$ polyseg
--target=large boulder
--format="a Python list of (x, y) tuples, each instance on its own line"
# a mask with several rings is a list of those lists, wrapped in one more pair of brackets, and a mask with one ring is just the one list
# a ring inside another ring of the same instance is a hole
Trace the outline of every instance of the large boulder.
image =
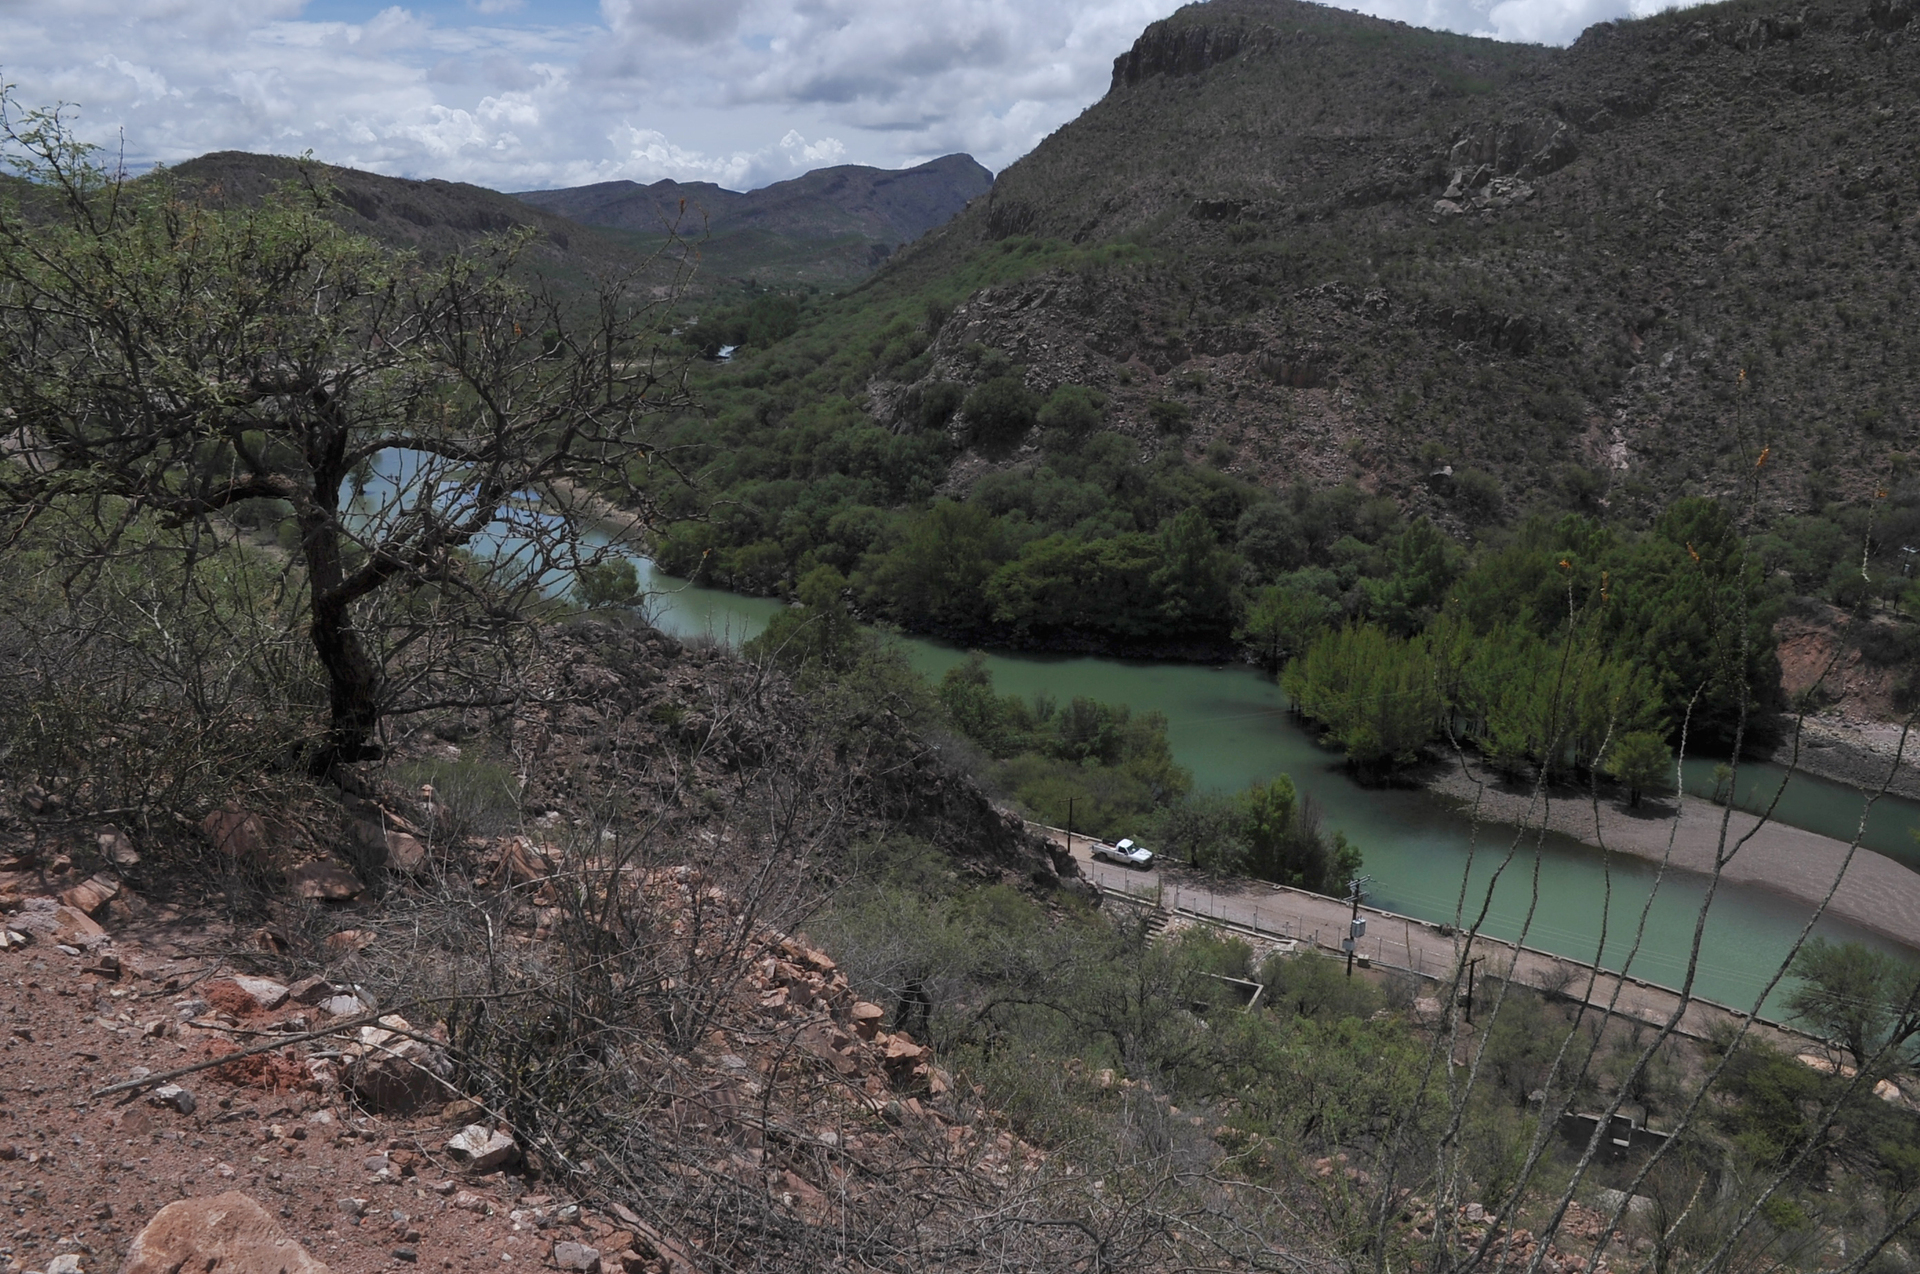
[(215, 1196), (182, 1200), (163, 1207), (134, 1240), (119, 1274), (174, 1274), (186, 1270), (215, 1270), (222, 1274), (329, 1274), (328, 1268), (282, 1231), (262, 1206), (243, 1193), (231, 1192)]

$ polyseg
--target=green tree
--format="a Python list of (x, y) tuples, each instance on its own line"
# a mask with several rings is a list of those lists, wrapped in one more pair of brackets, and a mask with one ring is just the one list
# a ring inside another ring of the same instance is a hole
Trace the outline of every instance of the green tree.
[(1088, 540), (1069, 535), (1054, 535), (1026, 544), (1016, 559), (1000, 569), (986, 587), (996, 620), (1025, 632), (1096, 631), (1123, 638), (1157, 637), (1167, 631), (1154, 574), (1163, 564), (1162, 548), (1157, 538), (1138, 531)]
[(632, 559), (617, 557), (602, 561), (585, 563), (578, 571), (572, 593), (575, 601), (585, 609), (604, 609), (634, 606), (640, 598), (640, 585), (637, 569)]
[(1271, 673), (1277, 673), (1287, 660), (1301, 654), (1326, 630), (1338, 613), (1336, 604), (1322, 594), (1283, 582), (1268, 586), (1259, 593), (1235, 632), (1235, 637), (1258, 653), (1264, 667)]
[(1231, 582), (1234, 566), (1232, 555), (1220, 547), (1213, 529), (1200, 509), (1188, 508), (1162, 525), (1157, 536), (1161, 561), (1149, 577), (1165, 627), (1171, 632), (1194, 635), (1207, 635), (1226, 632), (1232, 620)]
[(944, 674), (938, 688), (938, 696), (957, 729), (994, 759), (1005, 759), (1030, 748), (1035, 718), (1018, 696), (997, 694), (984, 653), (975, 650)]
[(1035, 424), (1040, 401), (1017, 375), (991, 377), (967, 395), (961, 410), (967, 422), (969, 438), (976, 446), (1008, 447), (1024, 436)]
[(1886, 1068), (1901, 1061), (1899, 1053), (1920, 1031), (1920, 966), (1857, 942), (1831, 942), (1817, 937), (1810, 940), (1794, 959), (1790, 970), (1799, 983), (1787, 998), (1789, 1013), (1841, 1045), (1861, 1068), (1884, 1049), (1896, 1050), (1883, 1064)]
[[(0, 202), (0, 445), (15, 460), (0, 469), (6, 502), (24, 516), (63, 503), (100, 512), (101, 546), (119, 536), (121, 510), (176, 527), (206, 524), (241, 505), (279, 510), (303, 589), (294, 606), (327, 683), (326, 736), (308, 758), (316, 771), (378, 754), (375, 733), (383, 717), (419, 707), (499, 698), (503, 621), (537, 600), (546, 574), (590, 560), (573, 513), (563, 508), (532, 516), (515, 503), (524, 491), (619, 478), (629, 457), (650, 454), (644, 419), (683, 400), (674, 364), (658, 359), (667, 307), (611, 289), (597, 305), (573, 306), (519, 282), (524, 234), (427, 262), (391, 253), (335, 224), (328, 187), (313, 173), (249, 206), (218, 210), (198, 203), (163, 172), (132, 180), (99, 168), (55, 113), (18, 114), (0, 98), (0, 151), (23, 178)], [(505, 529), (520, 545), (497, 564), (468, 548)], [(354, 476), (376, 460), (386, 473), (356, 502)]]
[(1154, 424), (1160, 431), (1168, 433), (1185, 433), (1191, 412), (1186, 405), (1173, 400), (1157, 399), (1148, 403), (1148, 413)]
[(1442, 706), (1434, 663), (1423, 640), (1394, 638), (1376, 625), (1360, 624), (1325, 634), (1301, 657), (1289, 664), (1282, 678), (1283, 687), (1299, 712), (1323, 724), (1329, 737), (1343, 747), (1351, 764), (1368, 769), (1411, 762), (1435, 735)]
[(892, 546), (866, 559), (854, 582), (870, 603), (912, 626), (970, 630), (984, 624), (988, 614), (986, 584), (1007, 556), (1004, 531), (987, 509), (975, 504), (939, 499), (923, 513), (904, 519), (904, 529)]
[(1619, 737), (1608, 753), (1605, 766), (1611, 776), (1628, 787), (1630, 804), (1637, 807), (1643, 790), (1663, 790), (1671, 787), (1673, 754), (1665, 739), (1652, 731), (1631, 731)]
[(1457, 550), (1424, 516), (1405, 528), (1386, 545), (1390, 574), (1363, 582), (1367, 615), (1398, 635), (1409, 636), (1425, 627), (1439, 607), (1457, 572)]
[(1359, 853), (1340, 835), (1330, 845), (1322, 832), (1317, 808), (1311, 800), (1300, 795), (1290, 777), (1282, 774), (1266, 784), (1253, 784), (1238, 796), (1238, 840), (1246, 846), (1249, 871), (1262, 878), (1305, 889), (1331, 893), (1339, 889), (1360, 866)]
[(1070, 436), (1079, 436), (1091, 433), (1099, 427), (1104, 417), (1107, 405), (1106, 397), (1096, 390), (1076, 384), (1063, 384), (1055, 389), (1038, 411), (1037, 420), (1042, 429), (1062, 431)]
[(818, 566), (802, 577), (795, 592), (799, 605), (778, 612), (761, 634), (744, 645), (743, 652), (754, 658), (768, 658), (791, 670), (806, 669), (831, 673), (846, 673), (858, 663), (869, 645), (867, 635), (847, 606), (848, 580), (830, 566)]

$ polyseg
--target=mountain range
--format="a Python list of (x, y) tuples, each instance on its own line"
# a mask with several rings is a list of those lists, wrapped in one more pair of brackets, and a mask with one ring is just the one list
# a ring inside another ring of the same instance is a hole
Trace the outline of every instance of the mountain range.
[(898, 248), (948, 220), (992, 186), (993, 175), (968, 155), (954, 154), (899, 171), (852, 165), (825, 168), (748, 192), (730, 191), (712, 183), (663, 180), (647, 185), (621, 180), (579, 187), (518, 192), (515, 198), (582, 224), (630, 235), (633, 246), (648, 249), (672, 231), (699, 244), (704, 258), (721, 274), (757, 271), (763, 280), (844, 282), (863, 276)]
[[(736, 193), (709, 183), (613, 183), (511, 195), (466, 183), (398, 178), (318, 163), (307, 166), (328, 183), (346, 225), (392, 246), (437, 255), (521, 226), (538, 232), (530, 249), (532, 263), (563, 285), (581, 282), (590, 273), (635, 267), (669, 244), (668, 227), (677, 227), (681, 247), (699, 253), (691, 287), (696, 295), (730, 286), (737, 278), (844, 285), (863, 279), (898, 246), (948, 220), (991, 185), (992, 175), (966, 155), (953, 155), (901, 171), (840, 165), (757, 190)], [(172, 166), (171, 174), (216, 203), (246, 203), (300, 174), (302, 160), (223, 150)]]

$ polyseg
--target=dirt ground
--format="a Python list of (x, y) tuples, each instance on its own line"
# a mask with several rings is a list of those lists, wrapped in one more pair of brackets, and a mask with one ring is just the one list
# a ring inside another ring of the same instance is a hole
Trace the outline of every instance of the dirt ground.
[(294, 1063), (255, 1067), (251, 1085), (205, 1070), (177, 1081), (194, 1097), (191, 1113), (140, 1096), (97, 1099), (92, 1092), (145, 1071), (155, 1074), (191, 1064), (254, 1033), (296, 1022), (324, 1025), (325, 1011), (290, 1001), (278, 1011), (221, 1016), (212, 1004), (232, 1001), (215, 954), (228, 940), (217, 924), (164, 918), (120, 932), (93, 951), (72, 956), (45, 939), (0, 953), (0, 994), (9, 1022), (0, 1105), (0, 1169), (14, 1223), (0, 1233), (0, 1258), (8, 1271), (40, 1270), (61, 1253), (83, 1253), (87, 1271), (116, 1271), (131, 1240), (159, 1208), (177, 1200), (239, 1189), (277, 1216), (282, 1227), (338, 1274), (405, 1268), (476, 1270), (543, 1266), (555, 1240), (573, 1239), (599, 1248), (616, 1225), (520, 1175), (464, 1175), (443, 1149), (465, 1116), (446, 1124), (437, 1108), (411, 1119), (376, 1118), (321, 1092)]

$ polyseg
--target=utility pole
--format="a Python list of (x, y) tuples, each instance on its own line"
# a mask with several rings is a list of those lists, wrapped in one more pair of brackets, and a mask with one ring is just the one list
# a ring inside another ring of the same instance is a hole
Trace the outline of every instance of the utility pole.
[(1347, 954), (1346, 975), (1350, 980), (1353, 971), (1358, 941), (1366, 932), (1366, 921), (1359, 914), (1360, 903), (1363, 896), (1363, 886), (1374, 879), (1370, 876), (1360, 876), (1349, 880), (1349, 897), (1343, 901), (1350, 903), (1351, 911), (1349, 934), (1342, 944)]
[(1474, 982), (1476, 967), (1486, 957), (1475, 957), (1468, 961), (1467, 974), (1467, 987), (1465, 1001), (1465, 1017), (1467, 1025), (1472, 1026), (1473, 1019)]

